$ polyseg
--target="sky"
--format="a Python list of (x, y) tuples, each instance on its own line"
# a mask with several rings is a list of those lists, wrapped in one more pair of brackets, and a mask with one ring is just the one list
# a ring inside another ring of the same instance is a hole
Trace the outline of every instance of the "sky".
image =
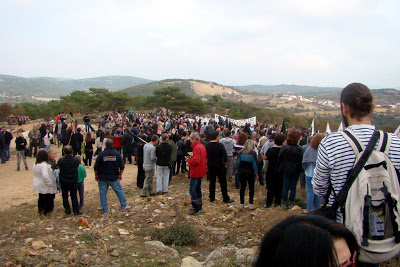
[(371, 88), (400, 88), (400, 0), (278, 0), (253, 0), (249, 1), (229, 0), (78, 0), (0, 0), (0, 73), (24, 77), (45, 77), (83, 78), (112, 75), (125, 75), (157, 80), (173, 78), (196, 79), (216, 82), (225, 85), (243, 85), (260, 84), (265, 85), (288, 84), (343, 87), (352, 82), (361, 82)]

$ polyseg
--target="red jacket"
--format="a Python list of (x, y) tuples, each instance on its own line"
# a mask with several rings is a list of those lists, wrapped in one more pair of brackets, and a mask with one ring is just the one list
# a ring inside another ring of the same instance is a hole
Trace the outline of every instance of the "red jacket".
[(187, 161), (190, 166), (190, 177), (193, 178), (201, 178), (206, 175), (207, 170), (207, 166), (206, 162), (207, 158), (207, 153), (205, 148), (204, 145), (203, 146), (199, 140), (194, 143), (190, 145), (193, 149), (193, 154), (191, 158), (187, 159)]
[(122, 138), (122, 136), (118, 137), (117, 136), (113, 136), (114, 146), (114, 148), (122, 148), (122, 142), (121, 144)]

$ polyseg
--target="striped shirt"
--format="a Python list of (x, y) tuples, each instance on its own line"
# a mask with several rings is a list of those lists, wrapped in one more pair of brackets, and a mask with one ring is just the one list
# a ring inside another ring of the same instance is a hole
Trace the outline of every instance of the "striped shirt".
[[(328, 206), (332, 205), (337, 194), (339, 193), (346, 181), (348, 172), (352, 169), (356, 158), (356, 155), (350, 145), (340, 133), (336, 132), (329, 135), (322, 140), (318, 149), (318, 154), (312, 182), (314, 191), (318, 196), (325, 196), (331, 183), (335, 194), (331, 194), (329, 198)], [(372, 125), (353, 125), (347, 128), (352, 130), (366, 147), (376, 127)], [(396, 169), (400, 169), (400, 139), (396, 135), (392, 134), (392, 139), (389, 151), (388, 156)], [(342, 218), (341, 214), (338, 214), (337, 220), (340, 222)]]

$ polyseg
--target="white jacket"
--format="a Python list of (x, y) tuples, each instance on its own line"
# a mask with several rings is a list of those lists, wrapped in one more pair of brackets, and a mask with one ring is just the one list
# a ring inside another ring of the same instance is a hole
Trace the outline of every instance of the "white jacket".
[(43, 139), (44, 139), (44, 144), (48, 146), (52, 145), (51, 144), (51, 140), (53, 137), (53, 135), (49, 133), (50, 134), (46, 134)]
[(34, 176), (33, 185), (33, 191), (37, 193), (44, 194), (55, 194), (57, 193), (57, 189), (56, 184), (54, 173), (50, 165), (45, 162), (41, 162), (43, 163), (35, 164), (33, 166), (33, 172)]

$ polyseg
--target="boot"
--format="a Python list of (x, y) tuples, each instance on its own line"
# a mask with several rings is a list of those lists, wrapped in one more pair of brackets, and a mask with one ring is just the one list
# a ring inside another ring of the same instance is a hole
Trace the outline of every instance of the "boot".
[(293, 203), (294, 202), (290, 201), (289, 200), (287, 209), (292, 209), (293, 207)]
[(282, 201), (282, 208), (283, 210), (287, 210), (288, 206), (288, 202), (286, 201)]

